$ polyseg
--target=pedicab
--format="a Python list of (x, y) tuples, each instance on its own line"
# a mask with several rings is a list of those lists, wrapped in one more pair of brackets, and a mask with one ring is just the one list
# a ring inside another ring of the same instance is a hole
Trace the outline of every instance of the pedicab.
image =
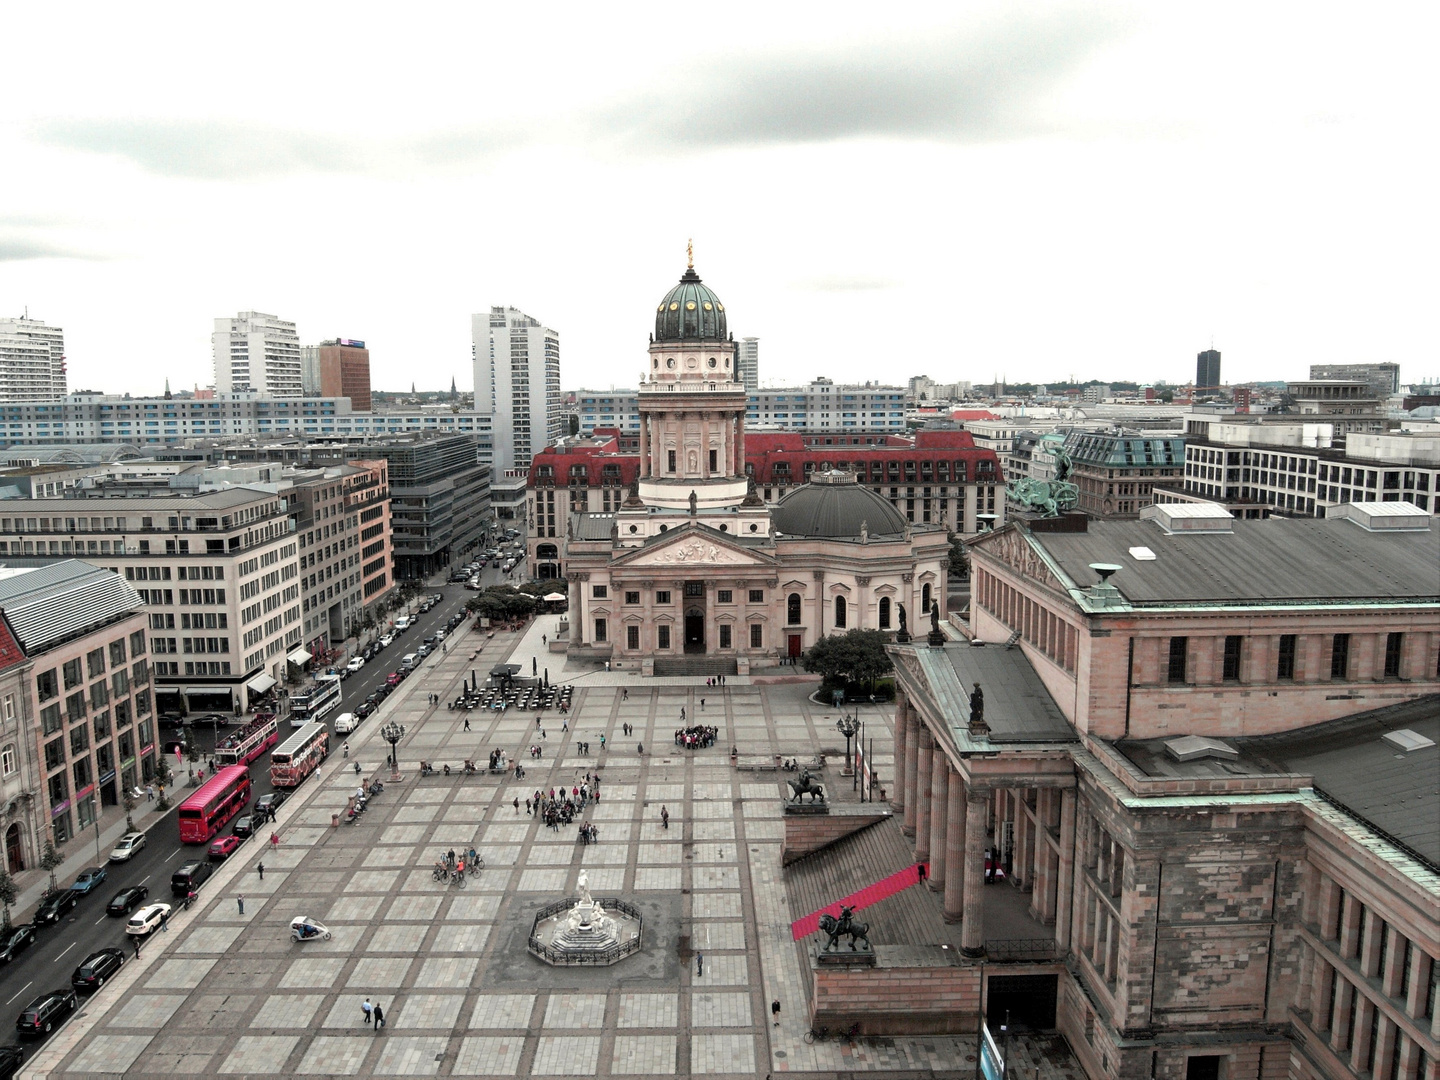
[(324, 926), (318, 922), (306, 916), (301, 916), (293, 919), (290, 925), (292, 940), (296, 942), (318, 939), (330, 940), (332, 936), (331, 932)]

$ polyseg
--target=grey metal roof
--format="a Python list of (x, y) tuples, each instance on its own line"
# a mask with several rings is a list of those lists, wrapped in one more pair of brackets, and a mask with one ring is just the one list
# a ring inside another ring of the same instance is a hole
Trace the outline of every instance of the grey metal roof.
[[(1060, 710), (1022, 650), (993, 646), (973, 646), (967, 643), (947, 645), (940, 649), (918, 644), (910, 649), (921, 668), (931, 694), (952, 729), (957, 747), (979, 750), (996, 750), (1000, 744), (1077, 742), (1079, 737)], [(970, 693), (978, 681), (984, 694), (984, 720), (991, 728), (987, 742), (973, 742), (968, 735)], [(923, 633), (928, 629), (923, 618), (920, 625), (911, 627), (912, 632)]]
[[(1109, 580), (1132, 605), (1355, 602), (1376, 599), (1387, 603), (1440, 602), (1440, 529), (1390, 534), (1371, 532), (1348, 520), (1272, 518), (1268, 520), (1235, 520), (1232, 533), (1170, 534), (1151, 521), (1090, 521), (1086, 532), (1032, 533), (1032, 538), (1078, 587), (1088, 587), (1098, 580), (1089, 563), (1116, 563), (1123, 567)], [(1128, 552), (1132, 547), (1149, 547), (1156, 559), (1139, 561)]]
[(615, 518), (614, 514), (598, 514), (586, 513), (577, 515), (572, 523), (571, 535), (578, 540), (601, 541), (610, 539)]
[(275, 492), (256, 487), (238, 485), (195, 495), (133, 496), (91, 496), (83, 498), (14, 500), (6, 502), (6, 513), (33, 512), (47, 516), (60, 516), (101, 511), (113, 513), (121, 511), (138, 513), (174, 510), (194, 513), (197, 508), (226, 509), (279, 498)]
[(0, 560), (0, 605), (26, 655), (32, 655), (141, 610), (144, 605), (136, 591), (119, 575), (78, 560), (66, 560), (39, 565), (24, 565), (24, 560)]
[(856, 483), (821, 483), (811, 482), (792, 490), (771, 509), (772, 526), (784, 535), (823, 538), (855, 538), (860, 536), (862, 523), (871, 537), (901, 535), (906, 529), (906, 519), (889, 502), (866, 487)]

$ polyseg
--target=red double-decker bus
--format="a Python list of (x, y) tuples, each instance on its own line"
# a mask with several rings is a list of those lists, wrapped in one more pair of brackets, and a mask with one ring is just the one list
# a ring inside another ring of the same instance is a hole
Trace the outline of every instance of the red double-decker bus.
[(241, 765), (220, 768), (214, 776), (183, 802), (178, 809), (179, 832), (182, 843), (206, 843), (245, 807), (251, 793), (251, 782), (247, 767)]
[(221, 744), (216, 747), (214, 758), (221, 766), (238, 764), (248, 765), (278, 743), (278, 722), (275, 714), (267, 712), (258, 715), (250, 721), (238, 732), (228, 735)]

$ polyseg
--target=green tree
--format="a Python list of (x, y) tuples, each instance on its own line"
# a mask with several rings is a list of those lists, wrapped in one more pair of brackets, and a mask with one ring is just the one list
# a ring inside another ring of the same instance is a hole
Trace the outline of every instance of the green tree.
[(879, 630), (852, 629), (845, 634), (822, 638), (802, 655), (802, 661), (805, 671), (821, 674), (828, 684), (861, 683), (872, 689), (875, 680), (891, 671), (894, 665), (885, 650), (887, 635)]
[(123, 796), (123, 805), (126, 815), (126, 820), (127, 832), (133, 832), (137, 831), (133, 818), (133, 814), (136, 804), (134, 799), (129, 790), (126, 789)]
[(968, 580), (970, 569), (969, 555), (961, 538), (954, 532), (949, 532), (950, 547), (948, 555), (949, 569), (951, 576), (958, 580)]
[(10, 909), (18, 901), (18, 892), (15, 881), (5, 866), (0, 865), (0, 904), (3, 904), (3, 914), (0, 918), (3, 922), (3, 928), (8, 931), (11, 926)]
[(44, 849), (40, 861), (40, 867), (49, 874), (49, 886), (47, 890), (47, 895), (56, 891), (58, 887), (55, 871), (64, 863), (64, 857), (57, 849), (52, 839), (47, 836)]
[(162, 812), (166, 810), (172, 805), (169, 799), (167, 791), (173, 780), (173, 773), (169, 766), (166, 757), (162, 754), (157, 761), (156, 774), (154, 778), (159, 794), (156, 805), (157, 810)]
[(192, 730), (187, 737), (185, 751), (188, 767), (188, 782), (193, 787), (196, 782), (194, 765), (200, 760), (198, 746)]

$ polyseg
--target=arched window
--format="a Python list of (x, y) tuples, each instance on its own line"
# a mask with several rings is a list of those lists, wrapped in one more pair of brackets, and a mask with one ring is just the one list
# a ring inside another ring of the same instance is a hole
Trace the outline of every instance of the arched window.
[(931, 585), (927, 583), (922, 587), (922, 612), (927, 615), (930, 611), (932, 606), (932, 594)]
[(801, 623), (802, 619), (802, 605), (801, 596), (797, 593), (790, 593), (787, 599), (787, 623), (791, 625), (797, 625)]
[(842, 596), (836, 596), (834, 602), (834, 625), (838, 628), (846, 627), (847, 608), (846, 599)]
[(889, 629), (891, 624), (891, 601), (889, 597), (881, 597), (879, 603), (879, 627), (882, 629)]

